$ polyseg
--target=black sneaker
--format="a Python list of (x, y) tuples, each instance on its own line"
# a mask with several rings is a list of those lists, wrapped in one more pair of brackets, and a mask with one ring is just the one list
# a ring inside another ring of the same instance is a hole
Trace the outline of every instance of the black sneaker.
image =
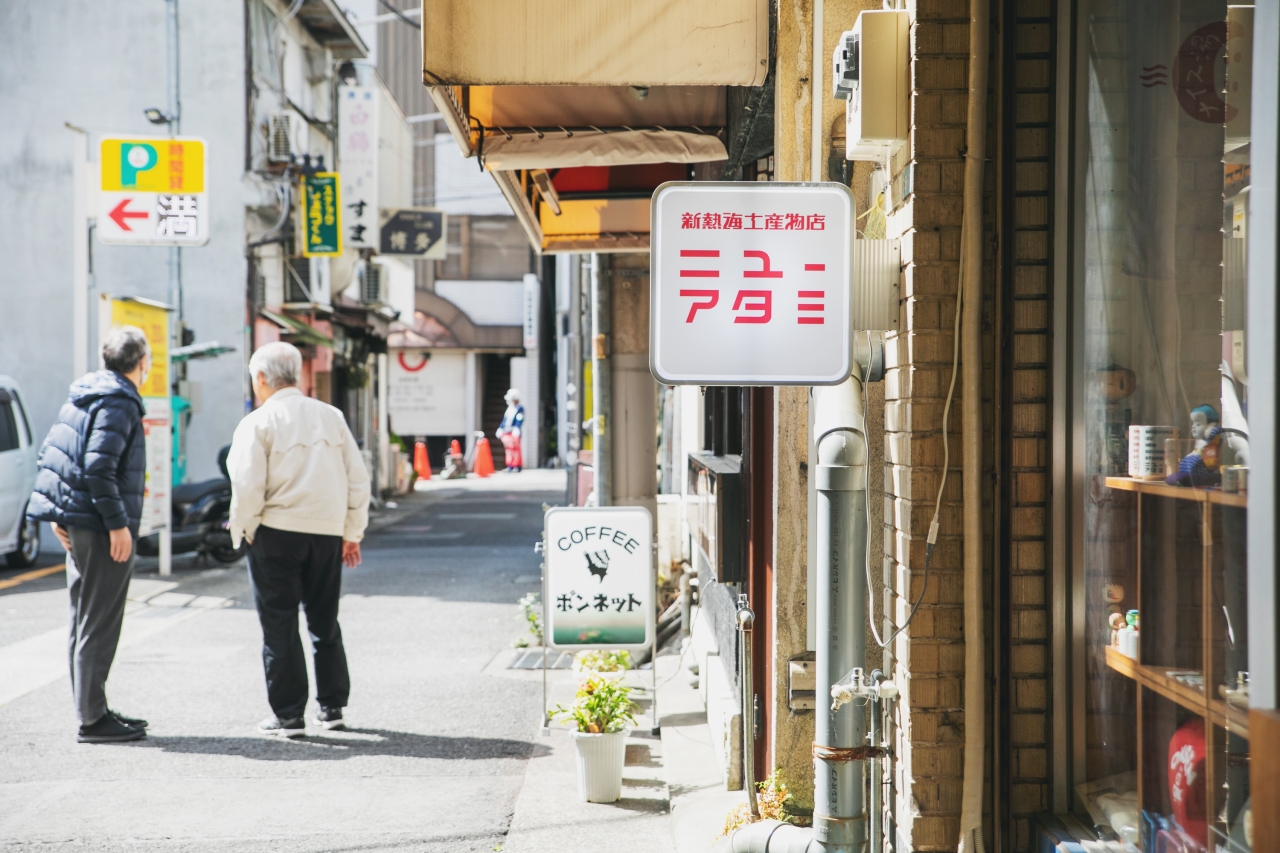
[(313, 719), (317, 725), (327, 730), (342, 730), (346, 728), (342, 708), (329, 708), (321, 706)]
[(111, 743), (132, 741), (146, 737), (146, 728), (137, 728), (126, 724), (108, 712), (92, 725), (80, 725), (77, 741), (81, 743)]
[(148, 723), (145, 719), (133, 718), (124, 715), (116, 711), (108, 709), (107, 714), (114, 717), (119, 721), (130, 727), (144, 729), (148, 728)]
[(305, 720), (300, 716), (282, 720), (274, 715), (261, 722), (257, 727), (260, 734), (290, 738), (302, 737), (306, 735)]

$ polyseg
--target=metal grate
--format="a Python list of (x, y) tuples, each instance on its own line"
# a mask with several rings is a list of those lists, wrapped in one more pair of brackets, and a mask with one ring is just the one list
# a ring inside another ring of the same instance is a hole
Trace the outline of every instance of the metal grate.
[(273, 115), (269, 117), (267, 156), (269, 161), (276, 162), (289, 162), (291, 155), (291, 136), (290, 119), (288, 115), (283, 113)]
[[(539, 647), (516, 649), (508, 665), (507, 669), (537, 670), (541, 669), (543, 657), (543, 649)], [(547, 670), (567, 670), (571, 668), (573, 657), (573, 653), (547, 650), (546, 654)]]

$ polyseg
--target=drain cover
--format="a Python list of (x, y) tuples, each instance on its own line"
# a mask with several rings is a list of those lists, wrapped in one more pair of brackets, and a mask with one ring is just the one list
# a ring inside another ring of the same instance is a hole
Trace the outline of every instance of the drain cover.
[[(542, 648), (515, 649), (507, 669), (538, 670), (542, 668), (543, 652)], [(571, 668), (573, 657), (572, 653), (549, 650), (546, 653), (547, 670), (567, 670)]]

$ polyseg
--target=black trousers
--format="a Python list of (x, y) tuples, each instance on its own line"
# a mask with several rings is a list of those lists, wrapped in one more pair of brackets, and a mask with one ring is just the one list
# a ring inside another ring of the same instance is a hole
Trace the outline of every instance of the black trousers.
[(324, 707), (346, 707), (351, 685), (338, 617), (342, 570), (342, 537), (279, 530), (260, 526), (249, 548), (249, 566), (255, 601), (264, 637), (263, 656), (269, 704), (279, 719), (301, 716), (307, 704), (308, 682), (298, 620), (299, 604), (303, 606), (314, 651), (317, 702)]

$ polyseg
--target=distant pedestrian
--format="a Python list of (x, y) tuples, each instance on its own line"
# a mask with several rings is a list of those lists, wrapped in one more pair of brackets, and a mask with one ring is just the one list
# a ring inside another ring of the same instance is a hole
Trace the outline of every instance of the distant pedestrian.
[(304, 736), (308, 685), (303, 646), (299, 636), (298, 607), (303, 604), (313, 647), (318, 711), (314, 721), (321, 729), (342, 729), (351, 685), (338, 617), (342, 566), (355, 567), (361, 562), (360, 544), (367, 523), (371, 481), (355, 440), (340, 410), (302, 394), (297, 387), (302, 366), (301, 352), (288, 343), (268, 343), (254, 352), (249, 365), (254, 393), (261, 406), (242, 420), (235, 432), (227, 462), (233, 491), (230, 515), (230, 531), (234, 548), (247, 539), (250, 576), (264, 640), (263, 657), (269, 703), (274, 714), (259, 725), (260, 733), (290, 737)]
[(495, 434), (501, 440), (504, 449), (506, 472), (518, 472), (523, 468), (521, 441), (525, 411), (519, 401), (520, 397), (518, 389), (510, 388), (504, 397), (508, 405), (501, 422)]
[(109, 331), (100, 351), (106, 369), (91, 373), (72, 383), (69, 396), (41, 447), (35, 491), (29, 503), (28, 516), (49, 522), (67, 552), (66, 571), (72, 611), (68, 649), (72, 689), (80, 724), (78, 740), (85, 744), (136, 740), (146, 735), (147, 722), (114, 712), (108, 706), (104, 690), (121, 632), (143, 504), (146, 459), (143, 426), (144, 405), (138, 389), (145, 383), (150, 367), (150, 350), (143, 330), (122, 325)]

